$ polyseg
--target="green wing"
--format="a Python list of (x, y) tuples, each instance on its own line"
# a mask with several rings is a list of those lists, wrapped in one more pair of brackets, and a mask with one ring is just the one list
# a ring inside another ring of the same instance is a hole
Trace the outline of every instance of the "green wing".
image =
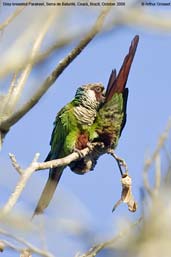
[(131, 43), (128, 53), (124, 59), (124, 60), (117, 77), (116, 74), (116, 69), (111, 73), (106, 91), (105, 98), (105, 102), (100, 108), (96, 119), (94, 124), (90, 129), (90, 140), (96, 140), (102, 142), (107, 146), (116, 147), (118, 140), (125, 125), (126, 121), (126, 110), (128, 94), (128, 90), (126, 87), (127, 80), (137, 47), (139, 39), (139, 37), (135, 36)]
[(96, 141), (103, 142), (106, 146), (110, 146), (115, 147), (117, 144), (120, 134), (124, 116), (123, 107), (124, 106), (123, 95), (122, 93), (115, 93), (110, 101), (104, 104), (102, 108), (99, 111), (95, 122), (91, 128), (90, 131), (90, 140), (92, 141)]
[(56, 119), (54, 123), (54, 128), (52, 134), (50, 143), (51, 147), (51, 150), (46, 160), (50, 160), (63, 157), (72, 152), (75, 146), (75, 144), (79, 131), (77, 122), (73, 112), (74, 107), (72, 102), (68, 104), (63, 108), (61, 110), (57, 115)]
[(51, 158), (49, 158), (47, 157), (48, 160), (57, 158), (60, 154), (60, 150), (61, 150), (65, 140), (66, 135), (66, 131), (64, 130), (63, 125), (61, 121), (60, 116), (64, 111), (63, 108), (57, 115), (57, 116), (54, 123), (54, 127), (51, 138), (50, 142), (51, 148), (51, 150), (48, 156)]
[(61, 119), (61, 115), (65, 113), (65, 106), (57, 115), (54, 124), (54, 128), (52, 133), (50, 142), (51, 148), (51, 149), (45, 161), (47, 161), (55, 159), (59, 157), (60, 157), (63, 147), (65, 139), (67, 135), (67, 130), (66, 132), (65, 126), (63, 126)]

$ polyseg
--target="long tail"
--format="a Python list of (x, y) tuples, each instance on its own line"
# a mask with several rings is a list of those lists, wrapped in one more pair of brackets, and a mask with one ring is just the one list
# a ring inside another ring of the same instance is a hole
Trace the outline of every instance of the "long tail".
[(116, 75), (116, 70), (113, 70), (110, 76), (106, 92), (105, 97), (106, 97), (105, 101), (107, 102), (113, 97), (114, 93), (123, 93), (125, 90), (126, 85), (130, 69), (134, 58), (137, 47), (139, 40), (139, 35), (135, 36), (131, 43), (129, 50), (129, 52), (126, 56), (119, 72), (117, 76)]
[(117, 76), (116, 71), (117, 70), (113, 70), (111, 73), (108, 84), (105, 96), (105, 102), (106, 102), (110, 101), (114, 94), (117, 93), (122, 93), (123, 95), (123, 114), (124, 114), (122, 122), (120, 132), (120, 136), (126, 123), (127, 116), (126, 112), (127, 104), (128, 92), (128, 88), (126, 88), (126, 85), (128, 77), (131, 67), (135, 54), (139, 40), (139, 36), (137, 34), (133, 39), (130, 46), (129, 51), (124, 60), (119, 72)]
[(46, 209), (48, 206), (53, 196), (59, 181), (63, 172), (64, 168), (65, 167), (60, 167), (58, 168), (52, 169), (50, 170), (50, 174), (45, 186), (42, 193), (37, 205), (34, 212), (33, 217), (36, 215), (43, 213), (44, 209)]

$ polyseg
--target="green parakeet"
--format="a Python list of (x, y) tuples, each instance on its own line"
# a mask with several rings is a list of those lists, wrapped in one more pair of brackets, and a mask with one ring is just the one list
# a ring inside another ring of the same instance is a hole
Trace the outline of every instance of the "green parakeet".
[(118, 143), (119, 138), (121, 134), (126, 123), (127, 114), (126, 113), (128, 94), (128, 88), (126, 88), (126, 85), (129, 73), (139, 40), (139, 36), (135, 36), (131, 43), (129, 51), (124, 60), (118, 75), (116, 74), (116, 70), (112, 70), (109, 80), (105, 94), (105, 100), (101, 104), (96, 116), (95, 120), (91, 127), (89, 127), (89, 142), (99, 142), (103, 143), (105, 147), (97, 146), (91, 154), (80, 160), (71, 163), (70, 167), (72, 171), (79, 174), (83, 174), (89, 170), (93, 170), (99, 157), (104, 154), (110, 149), (115, 149)]
[[(100, 103), (104, 101), (104, 86), (100, 83), (91, 84), (83, 85), (77, 89), (74, 99), (60, 110), (58, 114), (54, 123), (54, 129), (52, 133), (50, 144), (51, 145), (51, 149), (45, 161), (61, 158), (75, 151), (83, 149), (87, 146), (88, 138), (88, 129), (93, 123), (96, 117), (97, 113)], [(49, 205), (50, 200), (51, 200), (61, 176), (63, 171), (65, 167), (64, 166), (51, 169), (50, 168), (49, 177), (38, 203), (34, 214), (42, 213), (45, 208)]]
[[(118, 75), (116, 75), (116, 70), (113, 70), (110, 76), (106, 92), (104, 92), (104, 86), (100, 83), (94, 83), (81, 86), (77, 90), (74, 99), (59, 111), (59, 112), (54, 123), (54, 128), (50, 143), (51, 149), (45, 161), (61, 158), (75, 151), (83, 149), (91, 142), (100, 142), (104, 144), (105, 148), (98, 147), (86, 157), (73, 162), (69, 165), (72, 171), (79, 174), (83, 174), (90, 170), (93, 170), (98, 158), (110, 148), (115, 149), (122, 131), (126, 122), (126, 109), (128, 94), (128, 89), (126, 85), (131, 65), (135, 54), (139, 39), (139, 37), (135, 35), (130, 47), (129, 52), (125, 58)], [(49, 177), (41, 196), (36, 208), (34, 214), (42, 213), (45, 208), (49, 205), (63, 171), (65, 167), (58, 167), (51, 169), (50, 168)]]

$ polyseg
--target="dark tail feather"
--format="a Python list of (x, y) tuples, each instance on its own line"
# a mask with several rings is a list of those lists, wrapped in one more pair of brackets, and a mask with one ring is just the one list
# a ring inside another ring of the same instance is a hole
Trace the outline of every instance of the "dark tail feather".
[(112, 70), (109, 80), (106, 91), (106, 96), (110, 94), (110, 90), (111, 91), (114, 84), (116, 80), (116, 69), (115, 69), (113, 70)]
[(50, 172), (50, 175), (47, 181), (40, 198), (33, 215), (32, 217), (34, 217), (36, 215), (43, 213), (44, 209), (47, 208), (53, 196), (57, 186), (62, 174), (64, 168), (62, 167), (54, 169), (53, 168)]
[(110, 100), (116, 91), (118, 93), (123, 93), (124, 90), (126, 85), (129, 73), (134, 57), (137, 47), (139, 40), (139, 36), (135, 36), (131, 43), (131, 45), (129, 49), (129, 53), (126, 56), (120, 70), (118, 75), (116, 79), (115, 77), (115, 73), (112, 71), (109, 81), (108, 86), (106, 92), (106, 102)]

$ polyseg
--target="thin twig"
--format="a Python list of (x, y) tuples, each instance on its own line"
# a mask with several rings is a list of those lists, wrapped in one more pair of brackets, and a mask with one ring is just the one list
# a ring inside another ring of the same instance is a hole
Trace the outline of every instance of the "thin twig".
[(155, 162), (155, 174), (156, 172), (155, 177), (154, 192), (154, 193), (158, 193), (161, 183), (161, 156), (159, 155), (157, 155)]
[(5, 95), (4, 96), (3, 102), (1, 103), (0, 114), (1, 117), (4, 116), (10, 115), (9, 114), (11, 110), (10, 106), (11, 102), (10, 100), (12, 95), (13, 93), (14, 95), (14, 92), (16, 84), (17, 77), (17, 73), (14, 73), (12, 77), (11, 83), (8, 90), (8, 93)]
[[(8, 119), (13, 115), (15, 107), (21, 95), (25, 85), (28, 77), (32, 69), (32, 60), (35, 56), (37, 53), (46, 34), (50, 25), (51, 25), (54, 19), (54, 15), (50, 15), (45, 24), (38, 35), (36, 39), (32, 48), (32, 50), (30, 58), (30, 62), (27, 64), (20, 77), (18, 80), (18, 83), (16, 83), (16, 74), (15, 74), (13, 79), (8, 93), (6, 97), (5, 98), (3, 105), (1, 109), (6, 111), (3, 113), (1, 113), (1, 121)], [(4, 130), (0, 125), (0, 131), (2, 131), (3, 130), (7, 132), (3, 134), (1, 132), (1, 136), (3, 136), (1, 142), (1, 147), (3, 138), (8, 131), (10, 127), (11, 126), (7, 125)]]
[(20, 175), (24, 174), (23, 173), (23, 170), (17, 162), (17, 161), (14, 155), (10, 153), (9, 152), (9, 156), (11, 160), (13, 166), (19, 174)]
[(142, 220), (142, 217), (140, 217), (136, 222), (132, 224), (129, 228), (125, 229), (122, 231), (115, 237), (111, 239), (101, 243), (97, 244), (90, 248), (87, 252), (82, 255), (79, 255), (79, 257), (95, 257), (99, 252), (105, 248), (112, 247), (113, 247), (116, 242), (121, 239), (125, 237), (132, 229), (138, 225), (139, 225)]
[(9, 128), (13, 125), (27, 113), (40, 99), (52, 85), (63, 71), (82, 51), (88, 44), (96, 35), (98, 33), (99, 33), (103, 24), (104, 20), (111, 8), (112, 7), (104, 7), (97, 20), (95, 24), (88, 34), (80, 42), (64, 59), (59, 62), (57, 66), (53, 71), (47, 78), (28, 102), (22, 106), (19, 110), (1, 122), (0, 127), (1, 129), (5, 129)]
[(50, 15), (47, 19), (47, 20), (41, 30), (37, 36), (35, 41), (33, 45), (29, 61), (22, 72), (21, 76), (20, 76), (16, 85), (15, 86), (15, 90), (12, 91), (10, 97), (10, 109), (13, 110), (14, 110), (17, 103), (19, 99), (26, 84), (26, 82), (31, 71), (33, 66), (32, 63), (32, 59), (34, 59), (41, 46), (43, 40), (46, 35), (46, 34), (54, 19), (54, 15)]
[[(59, 38), (51, 45), (44, 50), (43, 51), (43, 48), (41, 53), (37, 53), (33, 59), (32, 57), (31, 64), (34, 65), (35, 65), (44, 61), (49, 56), (54, 52), (60, 51), (63, 48), (67, 46), (76, 40), (83, 37), (85, 35), (85, 31), (83, 34), (83, 30), (76, 32), (71, 35), (67, 35), (64, 37), (60, 39)], [(0, 77), (2, 77), (6, 76), (12, 72), (12, 71), (19, 72), (24, 68), (22, 67), (26, 65), (31, 62), (28, 60), (28, 56), (24, 56), (20, 61), (21, 62), (14, 62), (14, 65), (10, 66), (4, 67), (0, 70)]]
[[(48, 169), (60, 166), (66, 166), (71, 163), (71, 162), (79, 159), (80, 158), (80, 154), (76, 152), (73, 153), (63, 158), (41, 163), (37, 162), (40, 153), (36, 153), (29, 167), (24, 170), (22, 170), (16, 159), (14, 155), (10, 154), (10, 156), (12, 163), (14, 167), (20, 175), (20, 178), (13, 192), (6, 203), (4, 207), (1, 209), (2, 215), (4, 215), (8, 214), (12, 210), (21, 194), (25, 187), (29, 179), (35, 171), (40, 170)], [(82, 158), (84, 157), (92, 151), (94, 147), (98, 146), (99, 148), (99, 143), (94, 143), (93, 142), (92, 147), (91, 151), (89, 147), (88, 147), (80, 151), (81, 153)]]
[[(119, 16), (117, 16), (118, 18), (118, 23), (122, 25), (122, 24), (133, 25), (139, 26), (145, 28), (151, 29), (155, 29), (158, 31), (162, 32), (166, 32), (171, 31), (171, 12), (169, 13), (164, 12), (157, 15), (147, 11), (147, 9), (142, 7), (143, 8), (123, 8), (119, 13), (118, 11)], [(115, 24), (115, 17), (113, 23)], [(119, 22), (119, 18), (120, 16), (120, 20)]]
[(153, 196), (153, 191), (154, 191), (151, 187), (149, 183), (148, 177), (148, 173), (151, 166), (153, 164), (160, 154), (160, 152), (164, 145), (169, 135), (169, 133), (171, 129), (171, 120), (170, 117), (166, 127), (165, 131), (163, 132), (159, 138), (158, 143), (155, 150), (150, 158), (146, 159), (145, 162), (144, 166), (143, 175), (144, 186), (146, 190), (149, 194), (151, 196)]
[(58, 51), (67, 46), (75, 40), (79, 38), (83, 37), (83, 36), (85, 33), (83, 35), (83, 31), (82, 30), (80, 31), (76, 32), (78, 33), (74, 33), (71, 35), (66, 35), (66, 36), (62, 38), (57, 40), (54, 44), (48, 47), (41, 53), (37, 55), (35, 60), (33, 60), (36, 64), (41, 62), (43, 61), (55, 51), (58, 50)]
[[(105, 26), (103, 29), (103, 32), (107, 32), (111, 29), (118, 28), (118, 26), (129, 26), (127, 25), (133, 26), (137, 26), (149, 29), (154, 29), (157, 31), (165, 33), (169, 31), (171, 31), (171, 17), (170, 13), (162, 12), (158, 15), (157, 16), (151, 12), (146, 11), (146, 8), (138, 8), (134, 7), (135, 3), (133, 3), (129, 8), (125, 8), (114, 10), (113, 17)], [(79, 33), (75, 35), (70, 37), (67, 37), (56, 42), (51, 46), (46, 49), (43, 53), (39, 55), (39, 54), (32, 60), (32, 64), (35, 64), (42, 61), (47, 57), (54, 51), (56, 50), (60, 50), (60, 48), (65, 46), (82, 36), (82, 32), (77, 32)], [(10, 68), (1, 69), (0, 72), (0, 76), (6, 76), (11, 72), (17, 71), (17, 72), (21, 70), (24, 64), (27, 64), (27, 60), (24, 60), (19, 63), (15, 63), (15, 65)]]
[(11, 250), (18, 251), (16, 252), (21, 252), (23, 249), (19, 247), (18, 247), (14, 244), (13, 244), (7, 240), (0, 240), (0, 252), (2, 252), (6, 249), (4, 248), (9, 248)]
[[(9, 198), (5, 205), (2, 209), (2, 215), (5, 215), (10, 212), (16, 203), (21, 194), (25, 187), (27, 182), (33, 173), (34, 173), (35, 169), (35, 164), (34, 160), (33, 160), (29, 167), (24, 171), (23, 171), (17, 184), (15, 188), (13, 193), (12, 194)], [(13, 163), (13, 167), (14, 165), (16, 169), (18, 165), (16, 162), (15, 166)], [(18, 172), (19, 174), (19, 169)]]
[[(122, 178), (124, 174), (129, 174), (128, 173), (128, 168), (127, 164), (124, 159), (123, 159), (116, 155), (116, 154), (113, 149), (108, 149), (108, 151), (107, 151), (116, 161), (118, 165), (121, 175)], [(125, 171), (123, 174), (123, 172), (121, 167), (124, 167)]]
[[(8, 26), (22, 11), (26, 8), (26, 5), (22, 6), (20, 6), (16, 8), (16, 9), (4, 22), (0, 24), (0, 29), (1, 31), (5, 29), (4, 28)], [(26, 2), (31, 2), (31, 0), (28, 0), (24, 2), (28, 3)]]
[(40, 249), (27, 241), (20, 237), (12, 234), (4, 230), (5, 229), (0, 228), (0, 234), (1, 234), (15, 240), (19, 243), (23, 244), (26, 248), (27, 247), (28, 250), (34, 253), (36, 253), (42, 256), (47, 257), (53, 257), (55, 256), (51, 253), (47, 251), (43, 250)]

